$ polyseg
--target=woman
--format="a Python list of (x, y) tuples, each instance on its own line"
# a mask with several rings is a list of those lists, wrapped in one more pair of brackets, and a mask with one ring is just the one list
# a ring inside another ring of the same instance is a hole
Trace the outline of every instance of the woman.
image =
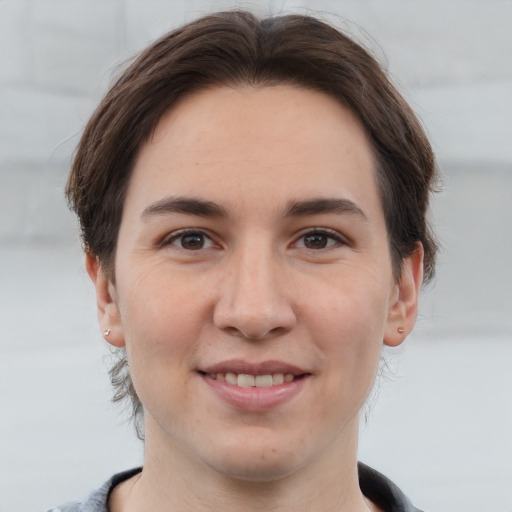
[(432, 278), (436, 246), (425, 218), (435, 175), (434, 155), (417, 119), (370, 55), (346, 36), (312, 17), (290, 16), (260, 20), (245, 11), (210, 15), (170, 33), (144, 51), (112, 87), (85, 128), (67, 185), (68, 200), (80, 219), (88, 272), (96, 288), (100, 327), (107, 342), (120, 349), (121, 359), (111, 372), (117, 399), (130, 396), (139, 433), (145, 437), (145, 466), (116, 476), (83, 502), (53, 510), (129, 512), (191, 510), (417, 511), (397, 487), (377, 472), (357, 462), (358, 418), (375, 380), (382, 345), (398, 346), (413, 329), (422, 281)]

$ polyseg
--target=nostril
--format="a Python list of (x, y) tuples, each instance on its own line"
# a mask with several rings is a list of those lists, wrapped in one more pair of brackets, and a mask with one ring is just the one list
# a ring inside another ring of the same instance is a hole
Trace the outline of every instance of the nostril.
[(251, 335), (245, 332), (241, 329), (238, 329), (242, 336), (249, 340), (259, 341), (260, 340), (264, 337), (265, 337), (266, 332), (263, 336), (259, 335)]
[(216, 327), (224, 332), (237, 337), (257, 342), (270, 336), (274, 337), (290, 331), (296, 323), (295, 313), (289, 301), (284, 298), (280, 301), (275, 301), (271, 304), (255, 303), (248, 304), (247, 301), (239, 300), (228, 294), (216, 302), (213, 314), (213, 322)]

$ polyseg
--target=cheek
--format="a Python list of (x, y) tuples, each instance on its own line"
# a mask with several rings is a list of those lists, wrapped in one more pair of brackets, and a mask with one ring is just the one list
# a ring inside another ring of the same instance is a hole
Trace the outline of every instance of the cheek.
[[(151, 338), (155, 336), (159, 330), (163, 330), (166, 337), (180, 328), (181, 324), (193, 323), (195, 317), (199, 314), (201, 306), (201, 298), (205, 295), (201, 293), (201, 283), (196, 283), (192, 286), (189, 278), (176, 272), (172, 272), (164, 262), (145, 263), (139, 266), (136, 261), (124, 273), (124, 279), (120, 279), (119, 300), (123, 325), (132, 335), (147, 334)], [(171, 331), (168, 326), (174, 326)]]
[[(314, 395), (323, 399), (315, 400), (311, 407), (310, 413), (317, 419), (317, 423), (323, 426), (326, 440), (333, 433), (340, 434), (355, 419), (364, 405), (373, 386), (378, 369), (382, 345), (383, 329), (383, 309), (378, 301), (368, 300), (346, 289), (347, 294), (339, 292), (328, 301), (309, 305), (309, 334), (315, 341), (316, 354), (319, 359), (321, 368), (315, 381)], [(379, 319), (375, 319), (375, 312), (381, 310)]]
[(352, 393), (358, 388), (369, 392), (377, 371), (387, 319), (387, 300), (379, 289), (368, 289), (345, 281), (344, 286), (340, 286), (325, 295), (327, 300), (321, 302), (311, 299), (306, 307), (312, 326), (311, 333), (323, 358), (323, 363), (330, 371), (326, 372), (333, 387), (340, 386), (340, 392), (348, 388)]
[[(182, 283), (179, 277), (172, 279), (158, 264), (156, 268), (147, 269), (143, 272), (132, 272), (129, 279), (123, 281), (125, 286), (119, 290), (119, 300), (121, 316), (125, 337), (126, 347), (134, 380), (140, 375), (148, 375), (166, 366), (175, 369), (182, 367), (194, 353), (200, 333), (208, 317), (204, 303), (204, 294), (198, 293), (197, 289)], [(178, 377), (181, 373), (173, 370), (172, 375)]]
[(302, 309), (304, 315), (309, 317), (316, 330), (325, 332), (328, 341), (335, 345), (337, 340), (343, 340), (347, 345), (347, 349), (358, 351), (357, 347), (370, 345), (374, 343), (380, 344), (384, 335), (388, 312), (389, 302), (388, 296), (382, 286), (371, 286), (359, 280), (353, 280), (345, 279), (338, 283), (333, 280), (328, 287), (324, 287), (319, 294), (309, 294), (308, 301), (304, 303)]
[[(197, 341), (200, 337), (201, 323), (198, 319), (200, 315), (200, 306), (190, 293), (180, 292), (176, 287), (157, 279), (151, 278), (152, 273), (146, 276), (138, 276), (131, 284), (128, 294), (121, 295), (120, 310), (125, 334), (126, 348), (133, 384), (145, 410), (165, 424), (171, 417), (175, 417), (178, 411), (192, 403), (189, 382), (192, 377), (190, 370), (197, 352)], [(159, 402), (165, 397), (165, 407)]]

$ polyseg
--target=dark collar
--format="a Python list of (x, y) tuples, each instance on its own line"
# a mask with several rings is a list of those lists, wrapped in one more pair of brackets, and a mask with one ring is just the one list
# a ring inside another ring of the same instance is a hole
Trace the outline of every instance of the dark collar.
[(423, 512), (414, 506), (399, 488), (395, 484), (382, 474), (359, 461), (358, 465), (359, 479), (359, 483), (362, 493), (379, 507), (386, 512)]

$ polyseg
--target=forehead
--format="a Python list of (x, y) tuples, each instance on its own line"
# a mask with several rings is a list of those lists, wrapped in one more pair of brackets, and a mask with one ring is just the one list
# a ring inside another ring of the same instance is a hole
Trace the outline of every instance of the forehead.
[(162, 194), (187, 195), (209, 195), (208, 199), (228, 201), (244, 196), (252, 197), (258, 194), (284, 200), (286, 196), (300, 197), (305, 195), (316, 196), (342, 194), (354, 200), (373, 200), (376, 191), (373, 150), (361, 124), (348, 108), (326, 94), (299, 87), (280, 85), (260, 88), (235, 88), (221, 87), (200, 92), (185, 98), (163, 116), (150, 140), (141, 148), (131, 180), (127, 202), (137, 198)]

